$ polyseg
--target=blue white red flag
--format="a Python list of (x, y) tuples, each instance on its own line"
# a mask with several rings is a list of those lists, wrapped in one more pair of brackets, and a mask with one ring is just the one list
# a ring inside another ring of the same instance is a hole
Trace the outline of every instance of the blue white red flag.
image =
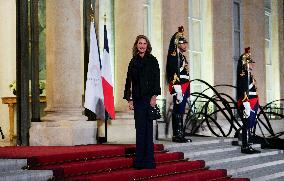
[(115, 115), (114, 98), (113, 89), (112, 72), (110, 58), (107, 33), (106, 25), (104, 25), (104, 48), (102, 62), (102, 82), (104, 98), (104, 102), (105, 108), (108, 113), (112, 119), (115, 119)]

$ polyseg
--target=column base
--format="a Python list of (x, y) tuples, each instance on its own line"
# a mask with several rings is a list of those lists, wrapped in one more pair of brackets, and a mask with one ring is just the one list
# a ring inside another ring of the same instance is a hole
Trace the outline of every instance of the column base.
[[(116, 115), (116, 120), (114, 120), (108, 121), (108, 125), (107, 130), (108, 131), (107, 136), (107, 142), (110, 143), (126, 143), (126, 144), (130, 143), (135, 144), (136, 142), (136, 135), (135, 122), (133, 112), (117, 112)], [(97, 135), (104, 135), (104, 126), (105, 128), (104, 122), (101, 122), (98, 127), (99, 134)], [(155, 141), (156, 134), (155, 136), (156, 121), (153, 121), (153, 140), (155, 143), (156, 139)]]
[(30, 134), (30, 141), (29, 139), (30, 146), (71, 146), (76, 145), (95, 144), (97, 143), (96, 139), (97, 129), (97, 121), (56, 121), (54, 122), (32, 122), (31, 127), (29, 132)]

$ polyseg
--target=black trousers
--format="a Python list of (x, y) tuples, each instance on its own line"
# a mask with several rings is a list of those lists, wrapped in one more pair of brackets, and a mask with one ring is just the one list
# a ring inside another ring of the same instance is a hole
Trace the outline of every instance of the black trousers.
[(176, 96), (177, 95), (173, 96), (173, 108), (172, 117), (172, 121), (173, 137), (182, 138), (184, 138), (183, 121), (183, 117), (185, 112), (185, 108), (187, 103), (187, 99), (189, 96), (189, 89), (187, 89), (183, 97), (183, 99), (181, 103), (179, 104), (177, 104), (176, 100), (177, 100)]
[(142, 99), (134, 100), (134, 116), (135, 120), (136, 136), (136, 155), (134, 163), (134, 167), (139, 168), (155, 168), (154, 153), (153, 132), (153, 121), (148, 118), (148, 111), (150, 104), (150, 98), (140, 98)]

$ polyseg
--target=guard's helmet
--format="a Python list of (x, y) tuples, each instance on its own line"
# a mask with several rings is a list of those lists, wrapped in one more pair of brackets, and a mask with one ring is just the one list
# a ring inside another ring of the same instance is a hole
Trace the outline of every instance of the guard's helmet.
[(248, 64), (246, 63), (256, 63), (252, 60), (251, 56), (250, 47), (246, 47), (248, 48), (245, 48), (245, 52), (242, 56), (242, 65), (245, 66)]
[(184, 30), (183, 26), (179, 26), (178, 29), (178, 30), (171, 38), (168, 51), (168, 56), (170, 55), (175, 56), (176, 54), (177, 45), (180, 44), (184, 43), (188, 43), (188, 42), (184, 35)]

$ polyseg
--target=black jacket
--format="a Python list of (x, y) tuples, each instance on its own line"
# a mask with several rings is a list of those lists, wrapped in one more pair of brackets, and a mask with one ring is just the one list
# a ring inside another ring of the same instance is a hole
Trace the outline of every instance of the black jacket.
[[(187, 68), (188, 64), (188, 63), (185, 56), (181, 53), (179, 53), (180, 61), (178, 66), (178, 57), (175, 53), (175, 55), (168, 54), (167, 61), (166, 70), (166, 74), (168, 83), (173, 83), (175, 73), (178, 76), (179, 80), (173, 84), (180, 84), (184, 83), (189, 82), (189, 71), (185, 68), (181, 70), (180, 70), (183, 64), (184, 61), (186, 65)], [(187, 78), (182, 78), (182, 76), (187, 76)]]
[(124, 93), (124, 97), (123, 98), (129, 101), (133, 98), (134, 100), (137, 99), (144, 97), (151, 97), (154, 95), (160, 95), (161, 93), (160, 82), (160, 71), (158, 62), (156, 58), (151, 54), (145, 54), (143, 58), (142, 58), (138, 55), (132, 58), (128, 66), (128, 70), (126, 80)]
[[(246, 94), (248, 99), (257, 98), (258, 96), (256, 87), (253, 82), (254, 77), (253, 76), (250, 72), (248, 75), (248, 71), (243, 67), (242, 63), (242, 59), (244, 55), (242, 54), (239, 59), (238, 61), (237, 74), (237, 99), (239, 100), (243, 100), (245, 97)], [(246, 101), (245, 99), (244, 101)]]

